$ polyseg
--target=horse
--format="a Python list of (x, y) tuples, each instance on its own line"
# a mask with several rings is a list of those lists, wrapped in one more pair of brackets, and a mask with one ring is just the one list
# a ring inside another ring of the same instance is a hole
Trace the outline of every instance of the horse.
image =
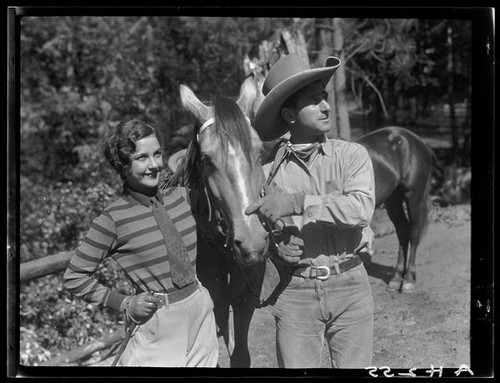
[[(245, 208), (261, 196), (264, 179), (264, 174), (261, 165), (262, 142), (250, 123), (247, 114), (251, 113), (252, 106), (256, 93), (255, 83), (249, 77), (241, 85), (239, 99), (235, 101), (219, 96), (211, 106), (202, 103), (186, 84), (179, 84), (181, 101), (184, 108), (195, 120), (192, 139), (187, 148), (177, 153), (168, 160), (169, 166), (175, 169), (167, 182), (167, 186), (185, 186), (189, 191), (191, 206), (197, 223), (198, 239), (198, 250), (196, 268), (198, 277), (212, 297), (218, 332), (218, 336), (222, 336), (228, 349), (231, 367), (250, 367), (251, 362), (248, 347), (248, 331), (255, 308), (259, 306), (259, 297), (269, 244), (269, 233), (256, 215), (247, 216), (244, 212)], [(233, 314), (234, 343), (230, 335), (229, 320), (230, 306)]]
[[(415, 290), (416, 284), (416, 268), (415, 264), (417, 248), (428, 224), (428, 215), (430, 207), (429, 195), (430, 191), (433, 165), (435, 157), (431, 148), (416, 134), (402, 127), (392, 126), (378, 129), (360, 137), (356, 142), (364, 146), (370, 155), (374, 167), (376, 208), (384, 204), (388, 215), (394, 225), (399, 244), (398, 249), (398, 256), (394, 274), (387, 286), (387, 290), (407, 293)], [(369, 255), (373, 254), (373, 249), (368, 249)]]

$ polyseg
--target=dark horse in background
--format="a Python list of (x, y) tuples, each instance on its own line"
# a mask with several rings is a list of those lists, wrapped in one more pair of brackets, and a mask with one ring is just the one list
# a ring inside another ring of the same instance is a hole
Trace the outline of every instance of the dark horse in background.
[[(195, 118), (194, 137), (188, 148), (174, 155), (179, 160), (175, 166), (176, 170), (168, 184), (187, 186), (192, 192), (192, 208), (198, 223), (199, 250), (197, 264), (197, 273), (202, 283), (210, 292), (214, 303), (219, 335), (223, 336), (230, 353), (231, 367), (250, 367), (250, 355), (248, 349), (248, 331), (255, 308), (260, 304), (259, 295), (268, 247), (268, 234), (259, 221), (243, 214), (245, 206), (259, 198), (264, 181), (261, 163), (267, 154), (263, 144), (249, 122), (258, 106), (258, 88), (252, 77), (247, 77), (240, 90), (240, 96), (237, 102), (226, 99), (217, 99), (211, 108), (200, 102), (188, 87), (181, 85), (181, 97), (184, 108)], [(366, 147), (372, 159), (375, 174), (376, 206), (385, 205), (389, 216), (395, 226), (399, 242), (398, 259), (394, 275), (387, 289), (406, 292), (413, 291), (416, 281), (415, 258), (418, 245), (427, 221), (432, 162), (432, 151), (418, 136), (407, 130), (396, 126), (375, 130), (356, 141)], [(233, 347), (229, 329), (229, 305), (233, 310), (234, 343)]]
[(424, 141), (411, 131), (400, 127), (385, 127), (362, 136), (356, 141), (367, 149), (372, 160), (375, 178), (375, 184), (376, 208), (384, 203), (388, 215), (395, 227), (399, 243), (398, 256), (395, 272), (387, 287), (388, 290), (410, 292), (415, 289), (416, 281), (416, 268), (415, 263), (417, 248), (427, 225), (430, 202), (429, 197), (434, 154), (431, 149)]

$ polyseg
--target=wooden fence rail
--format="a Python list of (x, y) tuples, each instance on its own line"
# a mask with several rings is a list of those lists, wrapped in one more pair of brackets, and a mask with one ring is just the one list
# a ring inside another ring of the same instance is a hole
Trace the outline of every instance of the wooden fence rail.
[(44, 276), (62, 271), (66, 269), (73, 253), (72, 251), (67, 251), (65, 252), (61, 252), (54, 255), (43, 257), (38, 259), (23, 263), (20, 266), (20, 273), (19, 280), (21, 283)]
[(98, 339), (90, 342), (75, 349), (68, 352), (64, 352), (58, 356), (40, 364), (42, 366), (59, 366), (87, 359), (95, 352), (106, 349), (116, 344), (124, 339), (125, 335), (125, 331), (123, 327), (120, 329), (110, 334), (105, 335)]
[[(87, 359), (95, 352), (106, 349), (114, 345), (123, 340), (125, 335), (123, 326), (121, 329), (111, 334), (107, 334), (96, 340), (91, 341), (71, 351), (63, 352), (59, 355), (41, 364), (43, 366), (53, 366), (64, 365)], [(74, 252), (70, 251), (66, 251), (20, 264), (20, 270), (19, 281), (22, 283), (41, 277), (59, 272), (65, 270)]]

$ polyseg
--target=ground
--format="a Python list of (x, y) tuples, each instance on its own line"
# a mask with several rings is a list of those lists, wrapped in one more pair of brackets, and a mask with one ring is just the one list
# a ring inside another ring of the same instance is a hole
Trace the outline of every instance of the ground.
[[(463, 364), (470, 366), (470, 297), (471, 245), (470, 205), (458, 205), (444, 209), (436, 207), (432, 211), (430, 224), (417, 253), (417, 288), (413, 293), (405, 294), (386, 291), (386, 286), (396, 262), (397, 238), (384, 210), (377, 210), (372, 226), (376, 234), (374, 245), (376, 252), (367, 268), (374, 300), (374, 341), (373, 366), (378, 367), (430, 369), (431, 367), (458, 368)], [(275, 348), (275, 326), (270, 307), (256, 310), (249, 331), (249, 345), (253, 368), (277, 368)], [(229, 367), (228, 354), (221, 340), (219, 363), (221, 367)], [(322, 368), (331, 367), (326, 350), (323, 356)]]

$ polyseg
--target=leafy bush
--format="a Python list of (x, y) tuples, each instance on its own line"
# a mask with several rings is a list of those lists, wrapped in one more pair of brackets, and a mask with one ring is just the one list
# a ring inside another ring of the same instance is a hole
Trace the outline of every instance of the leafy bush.
[[(109, 184), (102, 181), (94, 181), (103, 175), (92, 177), (92, 171), (87, 170), (87, 180), (96, 183), (91, 186), (82, 183), (64, 182), (51, 183), (40, 177), (21, 177), (20, 210), (20, 261), (25, 262), (76, 248), (83, 239), (89, 227), (90, 223), (115, 196), (119, 184), (117, 179), (108, 179)], [(70, 350), (101, 336), (105, 332), (116, 330), (121, 319), (116, 313), (106, 309), (97, 308), (71, 296), (63, 287), (61, 281), (62, 272), (30, 281), (20, 287), (20, 362), (26, 365), (36, 365), (49, 359), (66, 350)], [(103, 284), (117, 289), (123, 293), (128, 294), (129, 285), (120, 269), (113, 261), (106, 261), (95, 275)]]
[(98, 182), (93, 186), (89, 186), (74, 184), (70, 181), (65, 183), (59, 182), (53, 184), (45, 182), (38, 182), (25, 177), (21, 177), (20, 188), (20, 236), (21, 262), (23, 262), (75, 248), (82, 241), (91, 222), (116, 195), (115, 189), (103, 182)]
[[(113, 311), (108, 309), (103, 309), (74, 298), (61, 286), (61, 273), (33, 280), (21, 287), (20, 295), (20, 363), (24, 365), (38, 365), (60, 354), (89, 342), (111, 331), (116, 331), (121, 324), (121, 317)], [(112, 264), (107, 264), (100, 270), (101, 278), (107, 273), (106, 280), (111, 281), (115, 280), (118, 290), (127, 293), (127, 285), (122, 274)]]

